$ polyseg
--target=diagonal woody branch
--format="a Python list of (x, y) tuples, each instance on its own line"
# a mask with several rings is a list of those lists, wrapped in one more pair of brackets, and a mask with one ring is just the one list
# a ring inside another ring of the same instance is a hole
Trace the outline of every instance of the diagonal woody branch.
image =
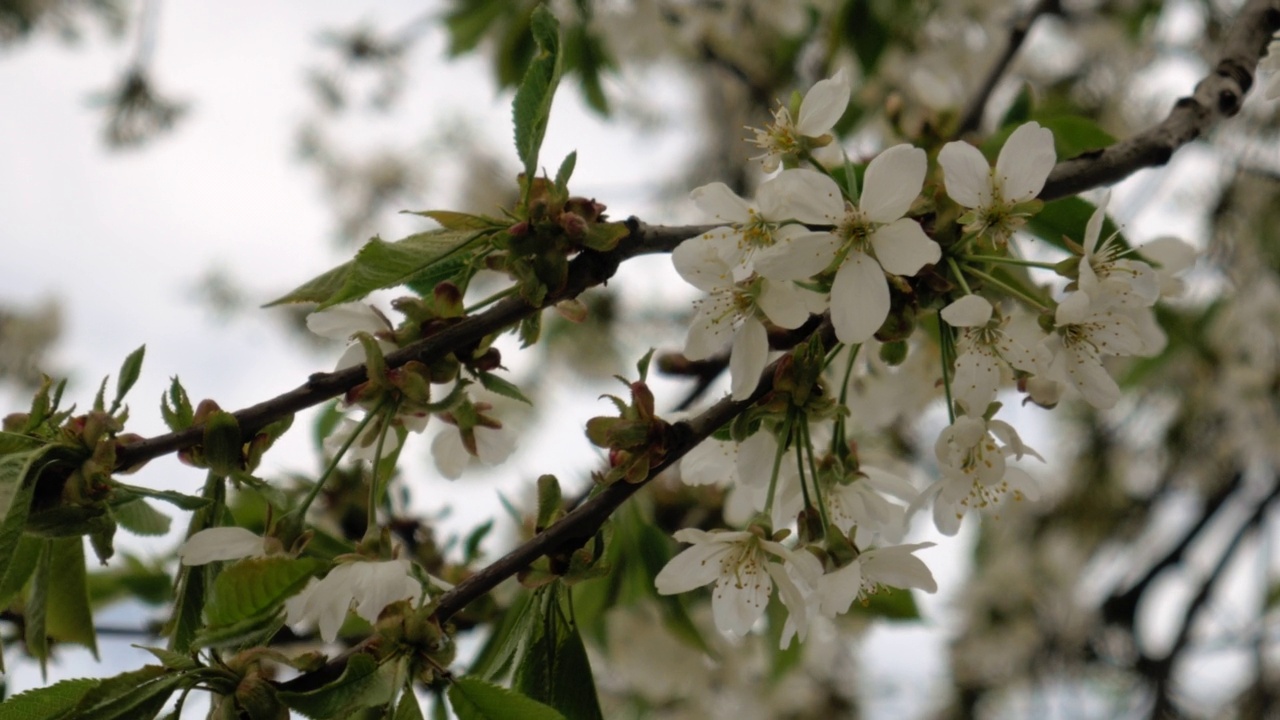
[(1039, 198), (1047, 201), (1120, 181), (1140, 169), (1165, 165), (1176, 150), (1207, 133), (1219, 120), (1237, 115), (1242, 105), (1244, 97), (1253, 84), (1258, 62), (1265, 54), (1274, 33), (1280, 30), (1280, 0), (1250, 0), (1241, 9), (1223, 42), (1222, 50), (1213, 71), (1197, 84), (1192, 95), (1179, 99), (1163, 121), (1141, 133), (1104, 149), (1058, 163), (1051, 173)]
[[(565, 287), (548, 295), (541, 306), (531, 306), (518, 297), (507, 298), (482, 313), (472, 316), (386, 356), (387, 367), (397, 367), (413, 360), (429, 363), (515, 325), (523, 319), (561, 301), (573, 298), (592, 287), (605, 284), (623, 261), (640, 255), (669, 252), (685, 239), (701, 234), (715, 226), (653, 226), (632, 218), (626, 221), (631, 233), (613, 250), (606, 252), (585, 251), (572, 260)], [(335, 372), (314, 373), (301, 387), (233, 413), (245, 438), (278, 419), (341, 395), (368, 379), (362, 365)], [(147, 438), (121, 447), (117, 454), (117, 468), (126, 468), (197, 444), (203, 440), (203, 426), (198, 425), (184, 430)]]

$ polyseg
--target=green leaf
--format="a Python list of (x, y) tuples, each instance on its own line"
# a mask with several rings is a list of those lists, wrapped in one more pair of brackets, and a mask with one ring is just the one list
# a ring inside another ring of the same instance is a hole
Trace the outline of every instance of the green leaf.
[(493, 520), (490, 519), (473, 530), (468, 534), (463, 544), (463, 554), (464, 552), (463, 564), (468, 565), (480, 557), (480, 545), (491, 530), (493, 526)]
[(534, 10), (530, 19), (532, 35), (539, 48), (528, 65), (513, 102), (513, 115), (516, 151), (523, 164), (526, 189), (530, 186), (537, 170), (538, 156), (549, 119), (552, 102), (561, 75), (561, 60), (558, 23), (554, 15), (542, 4)]
[(496, 680), (504, 676), (519, 653), (521, 646), (526, 640), (535, 624), (537, 614), (533, 610), (533, 596), (529, 593), (520, 593), (504, 613), (488, 639), (477, 655), (471, 666), (472, 673), (487, 680)]
[(1034, 103), (1034, 91), (1031, 83), (1023, 83), (1022, 87), (999, 124), (1002, 127), (1020, 125), (1032, 119), (1032, 115)]
[(463, 231), (486, 231), (495, 229), (501, 226), (499, 222), (491, 218), (458, 212), (433, 210), (431, 211), (403, 211), (406, 213), (430, 218), (440, 223), (446, 230)]
[(338, 293), (344, 285), (353, 265), (353, 261), (348, 261), (312, 279), (283, 296), (263, 305), (264, 308), (285, 304), (305, 302), (321, 303)]
[[(319, 309), (361, 298), (376, 290), (423, 282), (423, 278), (434, 268), (453, 256), (481, 235), (473, 231), (435, 230), (409, 236), (391, 244), (375, 237), (363, 246), (351, 263), (339, 289), (319, 301)], [(451, 276), (465, 261), (461, 260), (447, 266), (441, 279)]]
[(171, 601), (173, 596), (173, 578), (160, 562), (153, 560), (145, 564), (137, 558), (126, 553), (122, 555), (123, 562), (104, 571), (90, 572), (87, 577), (87, 588), (91, 606), (96, 607), (123, 597), (128, 597), (152, 605), (162, 605)]
[(449, 55), (455, 57), (474, 49), (480, 42), (494, 21), (512, 6), (509, 0), (470, 0), (466, 2), (454, 3), (453, 8), (445, 17), (445, 24), (450, 34)]
[(51, 539), (47, 541), (50, 554), (50, 573), (51, 591), (47, 598), (46, 633), (52, 638), (59, 641), (79, 644), (88, 648), (97, 659), (96, 635), (87, 592), (86, 569), (83, 540), (77, 537)]
[(562, 162), (556, 174), (554, 182), (557, 190), (561, 193), (567, 193), (567, 186), (576, 165), (576, 151), (572, 151)]
[[(189, 647), (194, 648), (214, 647), (219, 648), (241, 648), (269, 642), (285, 623), (285, 617), (280, 607), (229, 625), (216, 627), (210, 626), (200, 629), (199, 624), (195, 625)], [(192, 573), (191, 577), (197, 577), (198, 573)]]
[(396, 691), (396, 662), (389, 661), (379, 665), (373, 657), (362, 652), (351, 656), (342, 675), (336, 680), (317, 689), (304, 692), (281, 692), (277, 695), (281, 701), (291, 708), (315, 718), (338, 717), (356, 709), (388, 704)]
[(159, 511), (142, 499), (134, 499), (126, 502), (112, 508), (112, 512), (115, 519), (124, 529), (134, 534), (144, 536), (158, 536), (168, 534), (171, 524), (171, 518)]
[(36, 479), (51, 453), (58, 446), (44, 446), (31, 450), (0, 455), (0, 578), (4, 577), (25, 528), (36, 484)]
[(61, 681), (51, 685), (30, 690), (9, 698), (0, 705), (0, 717), (4, 720), (58, 720), (74, 707), (88, 691), (97, 686), (101, 681), (97, 679), (79, 678)]
[(205, 508), (211, 503), (209, 499), (168, 490), (158, 490), (121, 483), (117, 483), (115, 487), (132, 494), (166, 502), (182, 510), (193, 511)]
[(210, 628), (227, 626), (258, 615), (279, 605), (286, 598), (298, 592), (324, 563), (314, 558), (294, 558), (283, 556), (267, 556), (240, 560), (224, 568), (215, 581), (212, 594), (205, 609)]
[(160, 666), (148, 665), (137, 670), (129, 671), (101, 681), (94, 687), (88, 690), (75, 707), (63, 720), (145, 720), (154, 717), (163, 707), (172, 693), (183, 680), (183, 675)]
[(448, 691), (448, 696), (453, 709), (460, 720), (566, 720), (562, 714), (547, 706), (518, 693), (473, 677), (456, 678)]
[(516, 669), (513, 687), (533, 699), (547, 704), (563, 714), (569, 720), (596, 720), (602, 717), (588, 660), (577, 628), (568, 621), (561, 606), (560, 585), (556, 584), (535, 596), (539, 606), (540, 623), (536, 623), (532, 639)]
[(402, 691), (392, 720), (424, 720), (418, 699), (414, 693), (411, 684)]
[(242, 467), (244, 441), (236, 417), (231, 413), (219, 410), (211, 414), (204, 422), (202, 445), (204, 449), (204, 458), (209, 469), (213, 472), (224, 477), (231, 475)]
[(41, 440), (18, 433), (4, 432), (0, 432), (0, 455), (6, 455), (35, 449), (44, 444)]
[(194, 412), (188, 396), (178, 377), (174, 376), (171, 380), (170, 388), (167, 393), (162, 394), (161, 412), (166, 425), (174, 432), (182, 431), (190, 427), (194, 421)]
[(23, 535), (15, 547), (4, 575), (0, 580), (0, 610), (7, 608), (23, 589), (37, 566), (43, 547), (42, 540), (36, 537), (28, 535)]
[(131, 646), (149, 652), (163, 663), (163, 667), (173, 670), (182, 671), (193, 670), (201, 666), (192, 656), (160, 648), (144, 646), (135, 644)]
[(112, 412), (119, 407), (124, 398), (139, 378), (145, 353), (145, 345), (141, 345), (124, 360), (117, 376), (116, 394), (112, 404)]
[(517, 386), (499, 375), (489, 372), (481, 372), (476, 375), (484, 388), (498, 395), (519, 401), (531, 406), (533, 404), (522, 392)]
[(46, 666), (48, 655), (47, 611), (52, 559), (50, 546), (51, 540), (44, 540), (24, 610), (24, 638), (28, 653), (39, 661), (43, 677), (47, 670)]

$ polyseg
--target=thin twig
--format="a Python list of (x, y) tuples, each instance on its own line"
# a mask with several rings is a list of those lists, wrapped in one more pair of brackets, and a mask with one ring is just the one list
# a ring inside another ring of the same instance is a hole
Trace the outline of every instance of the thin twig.
[[(515, 325), (524, 318), (563, 300), (575, 297), (590, 287), (607, 283), (623, 260), (645, 254), (669, 252), (683, 240), (706, 232), (714, 226), (651, 226), (634, 219), (629, 220), (632, 232), (616, 249), (605, 253), (583, 252), (572, 261), (566, 286), (549, 294), (541, 306), (534, 307), (517, 297), (505, 299), (484, 312), (467, 318), (433, 335), (387, 355), (387, 367), (398, 367), (412, 360), (429, 363)], [(314, 374), (298, 388), (234, 413), (245, 439), (276, 420), (338, 396), (367, 380), (366, 368), (361, 365), (336, 372)], [(203, 440), (203, 426), (198, 426), (141, 440), (122, 446), (117, 454), (117, 468), (126, 468), (197, 444)]]
[(1005, 49), (988, 73), (978, 90), (969, 102), (954, 133), (954, 137), (960, 137), (978, 129), (988, 102), (996, 86), (1007, 70), (1020, 49), (1035, 21), (1042, 15), (1061, 12), (1060, 0), (1041, 0), (1010, 26), (1009, 39)]

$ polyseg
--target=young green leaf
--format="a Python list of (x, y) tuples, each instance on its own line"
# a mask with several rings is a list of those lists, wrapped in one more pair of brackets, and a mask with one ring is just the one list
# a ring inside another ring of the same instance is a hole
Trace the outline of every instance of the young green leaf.
[(15, 552), (26, 525), (38, 475), (52, 456), (58, 446), (45, 446), (33, 450), (0, 455), (0, 578), (4, 578), (10, 564), (14, 560)]
[(112, 513), (119, 526), (134, 534), (145, 536), (158, 536), (168, 534), (171, 524), (171, 518), (157, 510), (152, 505), (141, 499), (134, 499), (113, 507)]
[(171, 380), (170, 388), (166, 394), (162, 394), (161, 414), (167, 426), (174, 432), (182, 431), (190, 427), (194, 421), (194, 412), (188, 396), (178, 377), (174, 376)]
[(532, 406), (532, 401), (525, 396), (518, 386), (495, 373), (487, 372), (479, 372), (478, 377), (483, 387), (491, 392)]
[(172, 693), (183, 680), (183, 675), (155, 665), (147, 665), (142, 668), (104, 679), (85, 693), (72, 711), (59, 720), (146, 720), (154, 717), (163, 707)]
[(566, 720), (562, 714), (552, 708), (511, 690), (490, 683), (475, 677), (458, 678), (449, 686), (448, 697), (453, 709), (460, 720)]
[(425, 720), (417, 698), (411, 684), (403, 689), (392, 720)]
[(8, 698), (0, 709), (0, 716), (8, 720), (59, 720), (79, 702), (87, 692), (97, 686), (102, 680), (87, 678), (79, 678), (61, 681), (51, 685), (30, 690)]
[(576, 151), (572, 151), (562, 162), (558, 170), (554, 181), (556, 189), (559, 193), (567, 193), (567, 187), (576, 164)]
[(530, 18), (531, 30), (538, 49), (528, 66), (513, 101), (513, 115), (516, 151), (524, 166), (524, 184), (527, 192), (537, 171), (538, 156), (548, 123), (552, 102), (562, 71), (558, 23), (553, 13), (544, 6), (539, 4)]
[(303, 692), (280, 692), (278, 696), (281, 701), (291, 708), (314, 718), (328, 718), (339, 717), (361, 708), (387, 704), (391, 701), (396, 689), (396, 662), (390, 661), (379, 664), (371, 655), (358, 653), (351, 656), (342, 675), (332, 682), (319, 688)]
[(116, 393), (110, 412), (114, 413), (120, 406), (124, 398), (139, 378), (145, 352), (145, 344), (134, 351), (124, 360), (117, 376)]
[(217, 578), (205, 612), (211, 628), (227, 626), (258, 615), (275, 607), (302, 588), (311, 577), (325, 563), (313, 558), (293, 558), (285, 556), (269, 556), (240, 560), (224, 568)]
[(46, 631), (49, 637), (59, 641), (79, 644), (88, 648), (97, 659), (96, 635), (87, 591), (86, 566), (83, 540), (77, 537), (51, 539), (46, 541), (50, 557), (50, 569), (49, 580), (52, 584), (52, 591), (48, 594), (46, 612)]

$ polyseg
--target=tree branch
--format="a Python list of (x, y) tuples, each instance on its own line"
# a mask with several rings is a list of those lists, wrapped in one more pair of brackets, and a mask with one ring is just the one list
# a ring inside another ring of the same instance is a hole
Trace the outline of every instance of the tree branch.
[[(514, 325), (529, 316), (560, 301), (575, 297), (591, 287), (607, 283), (622, 261), (641, 255), (669, 252), (684, 240), (718, 226), (651, 226), (632, 218), (627, 221), (632, 233), (613, 250), (603, 253), (587, 251), (581, 253), (571, 262), (566, 286), (549, 294), (541, 306), (533, 307), (517, 297), (507, 298), (482, 313), (472, 316), (386, 356), (387, 367), (398, 367), (412, 360), (429, 363)], [(336, 397), (367, 380), (366, 368), (362, 365), (335, 372), (314, 374), (300, 387), (234, 413), (245, 439), (278, 419)], [(126, 468), (200, 443), (203, 438), (203, 426), (198, 426), (145, 439), (122, 446), (117, 453), (117, 469)]]
[[(624, 501), (725, 424), (750, 407), (771, 391), (774, 374), (782, 358), (769, 365), (763, 372), (755, 391), (746, 400), (736, 401), (727, 396), (691, 420), (674, 423), (666, 454), (661, 462), (652, 467), (644, 480), (637, 483), (617, 482), (568, 513), (556, 523), (441, 595), (438, 602), (437, 617), (443, 622), (473, 601), (542, 556), (564, 549), (576, 548), (590, 539), (605, 521)], [(828, 348), (835, 342), (834, 329), (826, 315), (817, 330)]]
[(1078, 193), (1093, 188), (1118, 182), (1140, 169), (1166, 164), (1177, 149), (1207, 133), (1218, 120), (1236, 115), (1240, 109), (1245, 95), (1252, 86), (1258, 62), (1264, 55), (1273, 34), (1280, 29), (1280, 0), (1249, 0), (1240, 11), (1225, 39), (1220, 57), (1212, 72), (1197, 84), (1192, 95), (1178, 100), (1165, 120), (1140, 134), (1099, 151), (1095, 151), (1057, 163), (1038, 198), (1046, 201)]
[(999, 81), (1005, 73), (1020, 49), (1035, 21), (1043, 14), (1061, 12), (1060, 0), (1039, 0), (1039, 2), (1011, 25), (1008, 42), (1004, 51), (993, 66), (961, 116), (961, 120), (953, 135), (959, 137), (977, 130), (991, 95)]

